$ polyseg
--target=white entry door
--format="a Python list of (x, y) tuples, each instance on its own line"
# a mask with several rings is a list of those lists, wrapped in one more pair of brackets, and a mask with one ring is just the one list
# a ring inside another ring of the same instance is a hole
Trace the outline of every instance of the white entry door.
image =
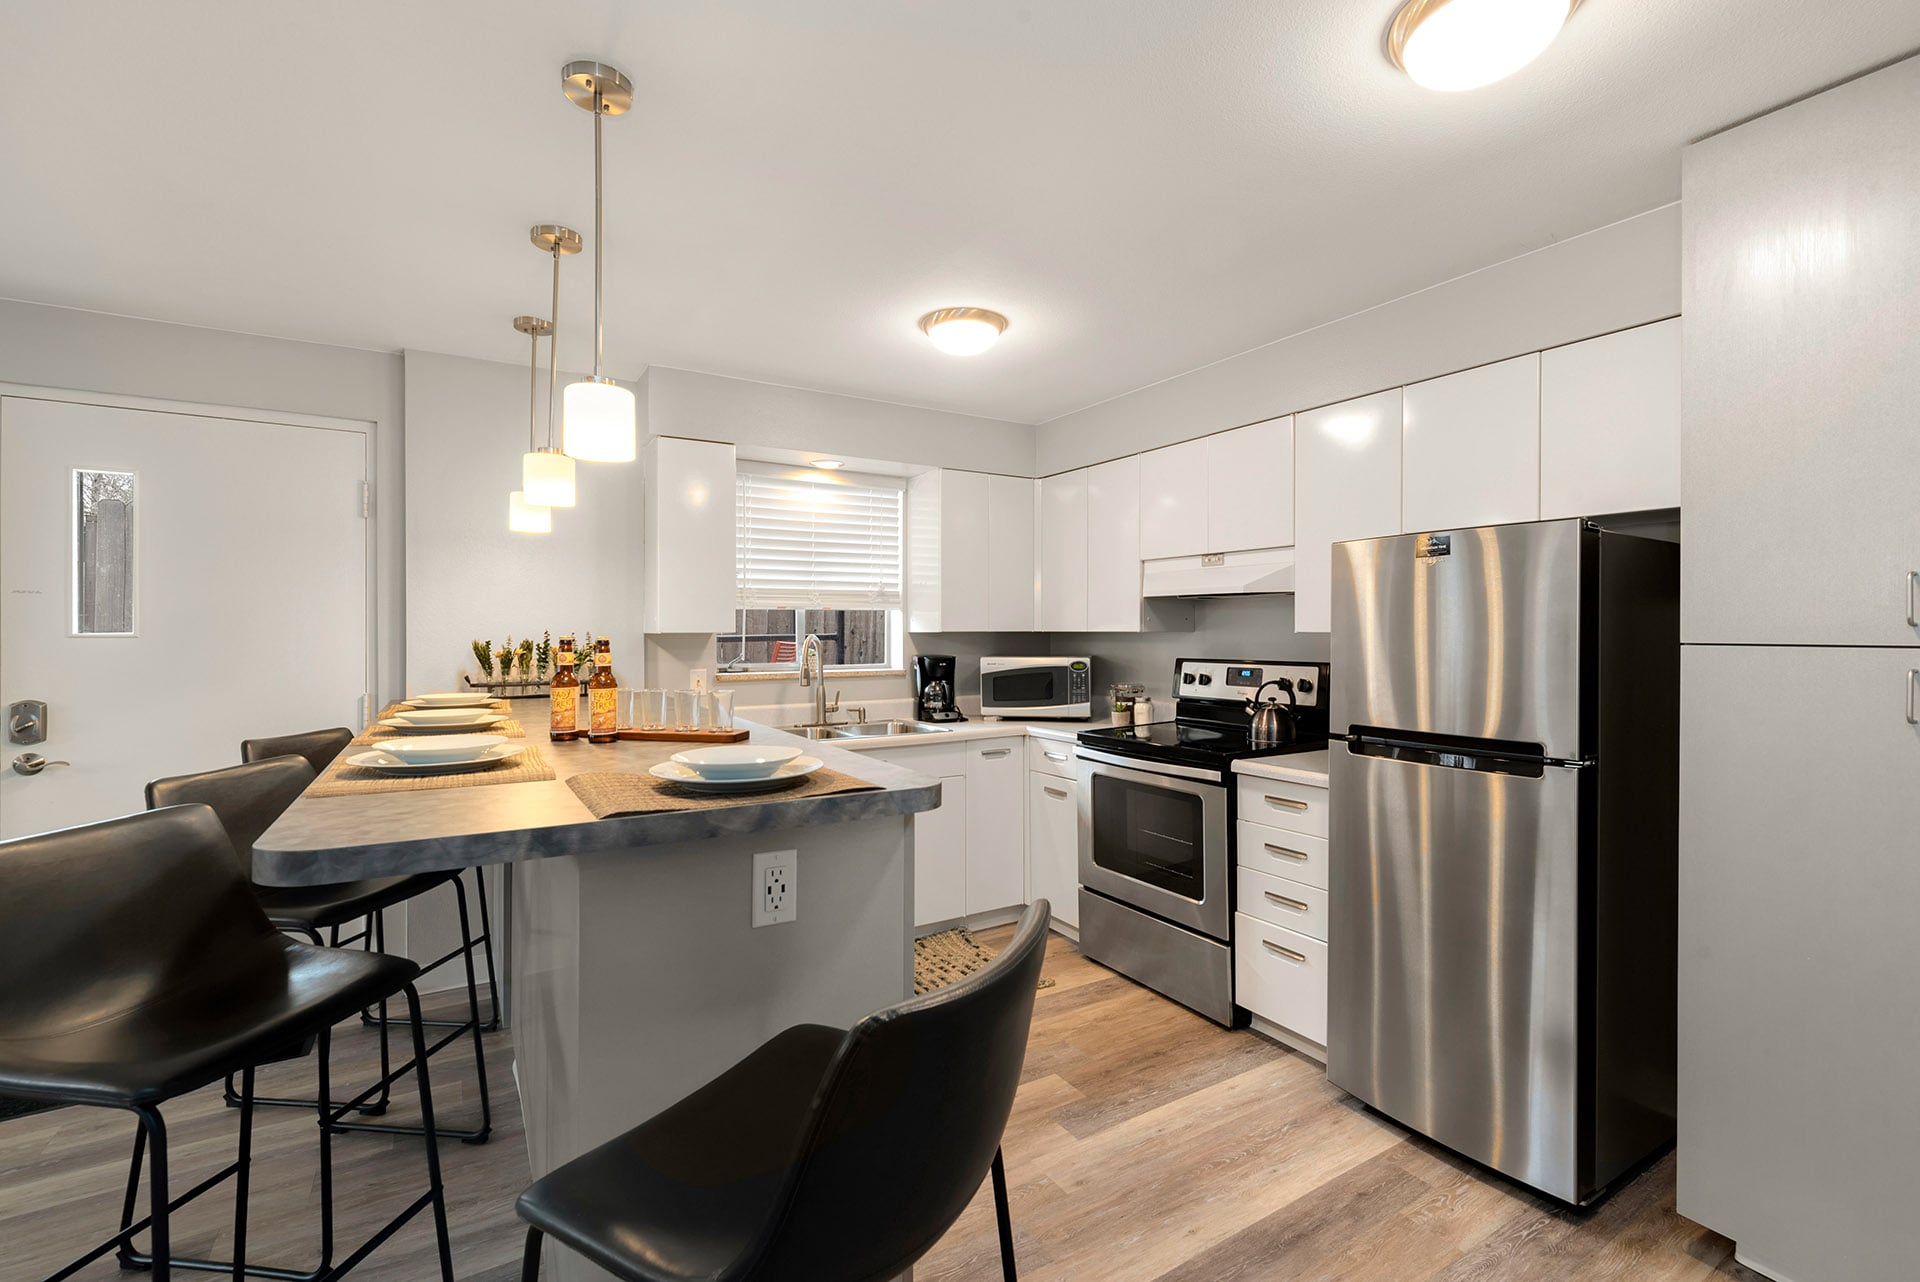
[[(242, 738), (337, 726), (361, 727), (369, 681), (368, 522), (362, 512), (369, 437), (362, 431), (18, 397), (0, 397), (0, 703), (39, 699), (47, 708), (45, 743), (0, 745), (0, 836), (12, 837), (141, 810), (145, 782), (156, 777), (236, 764)], [(69, 763), (27, 777), (11, 768), (17, 755), (30, 752)]]

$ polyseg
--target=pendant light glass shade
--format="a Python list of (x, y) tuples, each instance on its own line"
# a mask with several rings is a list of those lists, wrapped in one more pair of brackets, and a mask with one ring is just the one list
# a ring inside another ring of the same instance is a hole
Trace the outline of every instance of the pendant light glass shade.
[(551, 512), (549, 508), (528, 502), (522, 491), (512, 491), (510, 495), (509, 527), (511, 532), (536, 533), (551, 533)]
[(592, 462), (631, 462), (637, 457), (636, 400), (633, 393), (610, 379), (590, 378), (569, 385), (564, 389), (562, 418), (564, 452), (575, 459)]
[(527, 502), (547, 508), (576, 506), (575, 461), (558, 450), (542, 449), (523, 454), (523, 492)]

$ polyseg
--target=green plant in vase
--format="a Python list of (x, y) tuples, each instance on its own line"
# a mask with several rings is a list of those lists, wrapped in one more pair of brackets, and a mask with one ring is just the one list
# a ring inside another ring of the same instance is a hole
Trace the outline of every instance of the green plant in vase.
[(575, 648), (575, 674), (580, 685), (584, 686), (596, 672), (597, 666), (594, 661), (594, 634), (589, 630), (580, 634)]
[(515, 657), (515, 644), (509, 633), (504, 645), (496, 651), (496, 658), (498, 662), (500, 681), (511, 681)]
[(492, 642), (484, 640), (475, 640), (470, 644), (483, 679), (489, 681), (493, 679), (495, 664)]
[(552, 665), (554, 653), (550, 631), (543, 631), (543, 638), (535, 648), (538, 680), (544, 683), (548, 680)]
[(520, 677), (523, 682), (532, 678), (534, 671), (534, 659), (536, 644), (530, 637), (522, 640), (517, 647), (516, 652)]

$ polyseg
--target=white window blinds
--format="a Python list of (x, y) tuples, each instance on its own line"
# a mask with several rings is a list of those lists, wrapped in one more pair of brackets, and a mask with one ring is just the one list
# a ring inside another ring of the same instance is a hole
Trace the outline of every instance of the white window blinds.
[(831, 479), (785, 467), (742, 462), (736, 474), (736, 540), (737, 602), (742, 609), (897, 609), (903, 604), (903, 487), (885, 478), (838, 476)]

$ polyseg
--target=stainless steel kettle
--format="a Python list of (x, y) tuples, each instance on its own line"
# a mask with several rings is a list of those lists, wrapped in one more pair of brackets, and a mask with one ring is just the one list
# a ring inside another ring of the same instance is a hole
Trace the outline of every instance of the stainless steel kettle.
[[(1248, 713), (1252, 717), (1251, 744), (1254, 748), (1275, 747), (1290, 743), (1296, 738), (1298, 727), (1295, 712), (1295, 693), (1291, 679), (1281, 678), (1266, 682), (1257, 690), (1253, 700), (1248, 704)], [(1285, 692), (1287, 703), (1283, 706), (1276, 698), (1261, 702), (1261, 697), (1270, 686)]]

